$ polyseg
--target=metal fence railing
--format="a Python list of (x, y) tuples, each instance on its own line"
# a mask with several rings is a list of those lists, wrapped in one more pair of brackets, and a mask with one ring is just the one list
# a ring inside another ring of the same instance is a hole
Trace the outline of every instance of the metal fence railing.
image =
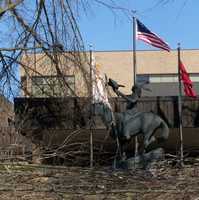
[(22, 159), (25, 157), (25, 144), (22, 143), (22, 136), (17, 133), (14, 127), (0, 127), (0, 162), (18, 160), (19, 158)]

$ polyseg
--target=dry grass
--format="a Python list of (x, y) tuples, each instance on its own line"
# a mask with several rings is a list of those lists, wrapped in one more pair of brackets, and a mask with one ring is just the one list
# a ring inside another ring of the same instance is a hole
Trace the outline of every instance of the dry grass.
[(14, 200), (18, 199), (23, 200), (58, 200), (65, 199), (70, 200), (79, 199), (93, 200), (110, 199), (122, 199), (131, 200), (135, 199), (140, 200), (144, 199), (173, 200), (196, 200), (199, 196), (199, 167), (196, 163), (191, 166), (186, 165), (183, 169), (173, 167), (166, 162), (153, 165), (149, 170), (125, 171), (114, 171), (108, 167), (91, 169), (87, 168), (73, 167), (46, 166), (25, 164), (21, 165), (17, 164), (2, 164), (0, 168), (0, 199), (5, 200)]

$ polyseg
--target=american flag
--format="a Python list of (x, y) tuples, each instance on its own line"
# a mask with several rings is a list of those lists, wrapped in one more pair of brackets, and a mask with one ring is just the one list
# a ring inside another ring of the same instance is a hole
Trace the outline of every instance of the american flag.
[(138, 20), (136, 18), (136, 39), (142, 40), (143, 41), (155, 47), (165, 50), (169, 52), (170, 50), (170, 49), (169, 45), (165, 42), (158, 36), (154, 33), (150, 31), (147, 27)]

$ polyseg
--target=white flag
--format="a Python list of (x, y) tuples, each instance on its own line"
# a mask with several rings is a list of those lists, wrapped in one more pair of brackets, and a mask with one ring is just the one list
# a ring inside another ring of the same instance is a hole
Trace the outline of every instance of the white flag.
[(108, 100), (108, 96), (106, 87), (105, 86), (105, 76), (101, 74), (100, 73), (98, 69), (97, 70), (95, 60), (96, 59), (92, 58), (92, 89), (92, 103), (103, 103), (107, 105), (111, 108), (110, 104)]

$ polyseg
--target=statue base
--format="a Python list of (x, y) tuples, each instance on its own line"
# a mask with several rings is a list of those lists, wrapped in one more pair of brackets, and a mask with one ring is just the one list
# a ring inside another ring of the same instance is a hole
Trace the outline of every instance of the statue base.
[(139, 169), (145, 169), (153, 162), (158, 161), (164, 159), (164, 152), (163, 148), (158, 148), (156, 149), (155, 149), (142, 155), (137, 155), (139, 156), (129, 158), (125, 160), (114, 161), (114, 168), (119, 169), (134, 169), (132, 170)]

